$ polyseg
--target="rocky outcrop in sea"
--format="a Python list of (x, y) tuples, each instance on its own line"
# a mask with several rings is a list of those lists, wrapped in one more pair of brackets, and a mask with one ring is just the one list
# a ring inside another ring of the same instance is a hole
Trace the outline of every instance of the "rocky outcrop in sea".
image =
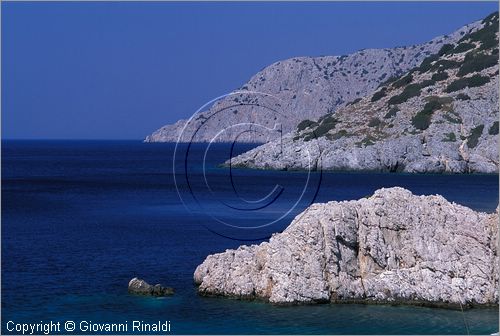
[[(400, 75), (420, 64), (425, 58), (439, 51), (443, 45), (456, 42), (465, 34), (475, 30), (481, 23), (477, 22), (465, 26), (450, 34), (437, 37), (426, 43), (409, 46), (384, 49), (364, 49), (349, 55), (313, 57), (296, 57), (274, 63), (256, 74), (245, 84), (234, 93), (218, 101), (206, 110), (195, 114), (190, 121), (180, 120), (174, 124), (164, 126), (145, 138), (146, 142), (228, 142), (265, 142), (277, 137), (278, 133), (269, 132), (264, 129), (274, 129), (277, 124), (281, 133), (291, 132), (305, 117), (314, 120), (372, 92), (383, 82), (394, 76)], [(246, 125), (245, 132), (242, 128), (232, 129), (233, 125)], [(254, 124), (262, 125), (257, 128)]]
[(399, 303), (419, 304), (439, 306), (469, 306), (498, 304), (499, 261), (498, 256), (498, 210), (491, 214), (477, 212), (463, 206), (449, 202), (441, 196), (417, 196), (401, 187), (377, 190), (373, 195), (356, 201), (331, 202), (323, 204), (314, 204), (297, 216), (286, 230), (260, 245), (244, 246), (209, 256), (195, 271), (194, 278), (200, 294), (228, 296), (242, 298), (260, 298), (277, 304), (334, 302)]
[(128, 287), (128, 292), (132, 294), (150, 296), (160, 297), (165, 296), (170, 296), (174, 294), (174, 289), (170, 287), (165, 287), (160, 284), (152, 285), (149, 284), (145, 281), (138, 278), (134, 278), (129, 281)]
[(232, 159), (225, 164), (235, 167), (288, 170), (306, 169), (355, 170), (422, 173), (497, 173), (499, 168), (498, 155), (499, 113), (498, 16), (497, 11), (481, 22), (477, 29), (462, 36), (456, 43), (444, 45), (437, 54), (429, 56), (417, 67), (380, 85), (376, 91), (316, 120), (303, 120), (294, 131)]

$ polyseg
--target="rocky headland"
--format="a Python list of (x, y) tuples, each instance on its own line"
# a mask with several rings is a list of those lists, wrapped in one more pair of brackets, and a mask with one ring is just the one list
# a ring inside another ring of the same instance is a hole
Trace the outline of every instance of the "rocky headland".
[(387, 171), (398, 171), (416, 173), (497, 173), (499, 165), (498, 158), (499, 107), (498, 24), (498, 11), (486, 18), (454, 42), (443, 45), (437, 53), (426, 58), (417, 66), (402, 75), (393, 77), (381, 84), (375, 92), (352, 102), (320, 118), (300, 122), (295, 130), (279, 138), (225, 162), (235, 167), (288, 170), (303, 169)]
[(407, 190), (398, 187), (378, 190), (371, 196), (360, 200), (314, 204), (297, 216), (286, 230), (260, 245), (244, 246), (209, 256), (195, 271), (194, 278), (200, 294), (228, 296), (242, 298), (260, 298), (276, 304), (343, 302), (388, 303), (404, 303), (448, 307), (492, 305), (498, 305), (498, 210), (491, 214), (476, 212), (466, 207), (449, 202), (441, 196), (416, 196)]
[[(401, 75), (420, 64), (425, 58), (438, 52), (444, 45), (457, 43), (465, 34), (473, 32), (482, 25), (479, 21), (463, 27), (447, 35), (437, 37), (426, 43), (409, 46), (383, 49), (366, 49), (344, 56), (296, 57), (271, 64), (255, 75), (232, 95), (225, 97), (206, 110), (196, 114), (189, 120), (180, 120), (174, 124), (164, 126), (146, 137), (145, 142), (231, 142), (235, 141), (263, 143), (269, 141), (270, 134), (263, 132), (245, 132), (241, 135), (241, 130), (232, 130), (231, 126), (239, 124), (251, 125), (255, 123), (272, 130), (278, 123), (281, 132), (287, 133), (293, 130), (305, 118), (315, 120), (373, 92), (380, 84), (392, 77)], [(181, 133), (186, 126), (185, 134)]]

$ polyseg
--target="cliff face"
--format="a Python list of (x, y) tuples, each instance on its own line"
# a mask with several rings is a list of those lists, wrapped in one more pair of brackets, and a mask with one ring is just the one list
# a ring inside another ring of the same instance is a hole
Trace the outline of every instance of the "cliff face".
[(465, 34), (456, 43), (444, 45), (437, 54), (426, 58), (421, 64), (408, 72), (383, 84), (373, 93), (337, 110), (335, 114), (327, 114), (317, 121), (303, 120), (294, 131), (284, 136), (282, 140), (268, 143), (231, 160), (232, 166), (279, 169), (311, 169), (400, 171), (430, 173), (440, 173), (444, 172), (461, 173), (479, 172), (488, 173), (498, 172), (498, 74), (498, 12), (482, 21), (478, 30)]
[(478, 213), (468, 208), (448, 202), (442, 196), (415, 196), (403, 188), (379, 189), (372, 197), (355, 201), (314, 204), (297, 217), (283, 233), (274, 235), (269, 241), (259, 245), (245, 246), (218, 254), (210, 255), (195, 271), (194, 278), (201, 294), (243, 297), (259, 297), (274, 303), (346, 302), (353, 301), (376, 302), (400, 302), (437, 305), (473, 305), (498, 304), (498, 208), (495, 214)]
[[(305, 118), (316, 119), (323, 115), (333, 112), (342, 106), (373, 91), (382, 82), (393, 76), (399, 75), (420, 64), (424, 58), (437, 52), (444, 44), (456, 42), (466, 33), (476, 28), (480, 23), (474, 23), (460, 29), (449, 35), (437, 37), (425, 44), (387, 49), (366, 49), (346, 56), (298, 57), (274, 63), (253, 76), (238, 92), (219, 101), (212, 107), (195, 115), (188, 124), (187, 129), (188, 136), (182, 137), (180, 141), (208, 142), (215, 138), (215, 141), (234, 141), (235, 132), (230, 131), (217, 135), (221, 131), (233, 125), (245, 123), (256, 123), (272, 129), (278, 122), (284, 133), (291, 131)], [(188, 120), (180, 120), (174, 124), (164, 126), (145, 138), (146, 142), (177, 142)], [(236, 141), (255, 142), (267, 142), (269, 135), (261, 132), (246, 132)], [(273, 113), (271, 106), (276, 104), (280, 113)], [(274, 100), (270, 103), (266, 95), (271, 95)], [(196, 130), (196, 137), (190, 137)], [(255, 94), (251, 92), (265, 93)]]

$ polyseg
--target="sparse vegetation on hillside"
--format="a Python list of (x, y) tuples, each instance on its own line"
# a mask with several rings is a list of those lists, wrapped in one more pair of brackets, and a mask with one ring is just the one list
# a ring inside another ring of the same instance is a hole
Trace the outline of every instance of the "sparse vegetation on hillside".
[(464, 52), (469, 50), (475, 48), (475, 44), (466, 42), (462, 42), (457, 45), (452, 52), (454, 54), (456, 54)]
[(435, 99), (430, 101), (425, 104), (424, 109), (417, 113), (412, 119), (412, 123), (414, 127), (420, 130), (426, 130), (430, 125), (432, 116), (435, 111), (440, 109), (442, 106), (438, 99)]
[(445, 138), (441, 141), (446, 142), (454, 142), (456, 141), (456, 137), (455, 133), (452, 132), (444, 134), (445, 136)]
[(467, 146), (472, 149), (476, 147), (482, 134), (484, 127), (484, 125), (480, 125), (472, 129), (468, 137), (467, 138)]
[(459, 67), (461, 63), (456, 61), (444, 59), (436, 61), (431, 67), (430, 70), (442, 71), (450, 69), (458, 68)]
[[(321, 137), (325, 137), (332, 141), (357, 134), (356, 127), (368, 126), (373, 130), (373, 134), (365, 135), (364, 139), (357, 142), (357, 146), (369, 146), (383, 139), (378, 133), (384, 128), (390, 134), (398, 131), (399, 116), (403, 117), (414, 108), (412, 103), (404, 107), (405, 113), (400, 113), (400, 104), (404, 103), (415, 97), (426, 100), (422, 109), (413, 115), (411, 119), (412, 127), (405, 130), (404, 134), (416, 134), (429, 128), (435, 116), (436, 123), (462, 124), (463, 120), (460, 113), (454, 111), (453, 97), (441, 97), (434, 95), (444, 91), (450, 93), (469, 88), (479, 87), (487, 83), (498, 73), (482, 75), (478, 72), (496, 65), (498, 61), (498, 41), (495, 34), (497, 32), (498, 14), (494, 14), (485, 20), (486, 26), (475, 32), (465, 33), (457, 44), (444, 44), (437, 54), (431, 55), (424, 59), (420, 65), (405, 73), (399, 73), (389, 78), (369, 97), (373, 107), (368, 106), (366, 112), (356, 109), (355, 114), (366, 113), (366, 117), (353, 123), (346, 123), (350, 128), (338, 130), (338, 126), (345, 116), (354, 111), (348, 111), (337, 118), (331, 113), (324, 116), (317, 121), (305, 120), (300, 123), (297, 128), (297, 136), (305, 141)], [(470, 149), (477, 146), (485, 125), (472, 129), (469, 135), (464, 137)], [(449, 131), (443, 134), (442, 142), (457, 142), (460, 135)], [(475, 91), (467, 94), (462, 92), (455, 95), (455, 100), (462, 101), (476, 99)], [(499, 132), (498, 122), (487, 124), (488, 134), (496, 136)], [(373, 113), (381, 109), (381, 103), (375, 103), (386, 97), (388, 109), (383, 114)], [(358, 98), (345, 105), (355, 105), (363, 99)], [(433, 96), (425, 97), (432, 92)], [(388, 77), (382, 76), (380, 80)]]
[(464, 61), (457, 74), (459, 76), (463, 76), (474, 72), (478, 72), (484, 69), (494, 66), (498, 64), (498, 55), (490, 55), (474, 52), (470, 52), (465, 56)]
[(432, 63), (439, 59), (439, 56), (437, 54), (431, 55), (424, 59), (420, 65), (411, 71), (419, 71), (421, 74), (430, 70), (432, 66)]
[(496, 33), (498, 32), (498, 12), (495, 12), (483, 20), (485, 27), (477, 31), (470, 34), (464, 36), (459, 42), (462, 42), (468, 40), (481, 43), (479, 49), (482, 50), (490, 49), (496, 47), (498, 48), (498, 41), (496, 37)]
[(405, 86), (411, 83), (413, 79), (413, 77), (411, 73), (407, 75), (392, 83), (392, 86), (395, 88), (400, 88)]
[(317, 124), (318, 123), (307, 119), (302, 121), (298, 124), (297, 129), (299, 132), (304, 130), (312, 126), (316, 126)]
[(448, 93), (456, 91), (463, 89), (467, 87), (478, 87), (483, 85), (489, 82), (490, 81), (489, 77), (483, 76), (477, 74), (470, 77), (463, 77), (456, 80), (450, 83), (445, 90)]
[(488, 131), (488, 134), (493, 135), (498, 135), (499, 133), (499, 121), (495, 121), (491, 126)]
[(388, 111), (384, 117), (386, 119), (392, 118), (400, 111), (399, 107), (395, 106), (391, 107), (389, 111)]
[(386, 96), (386, 88), (384, 87), (375, 93), (373, 95), (371, 99), (371, 102), (375, 102)]
[(419, 96), (421, 92), (421, 88), (419, 84), (411, 84), (407, 86), (406, 86), (402, 93), (394, 96), (389, 99), (388, 104), (393, 105), (403, 103), (413, 97)]
[(301, 126), (302, 130), (310, 129), (310, 131), (305, 132), (300, 136), (295, 136), (293, 140), (298, 140), (302, 137), (304, 141), (309, 141), (313, 139), (319, 138), (326, 135), (330, 130), (334, 129), (339, 122), (340, 121), (331, 114), (327, 114), (318, 120), (318, 122), (314, 122), (309, 120), (305, 120), (301, 122)]
[(448, 54), (454, 49), (454, 45), (452, 44), (446, 44), (442, 46), (438, 53), (438, 56), (442, 56), (446, 54)]
[(439, 72), (432, 75), (431, 79), (435, 81), (435, 82), (444, 80), (448, 78), (449, 77), (448, 73), (443, 71), (444, 72)]

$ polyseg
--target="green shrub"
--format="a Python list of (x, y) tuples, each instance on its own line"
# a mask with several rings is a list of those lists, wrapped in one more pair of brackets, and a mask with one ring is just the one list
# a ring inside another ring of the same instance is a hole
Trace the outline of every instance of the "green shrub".
[(485, 50), (490, 49), (498, 45), (498, 41), (496, 37), (496, 33), (498, 32), (498, 12), (495, 12), (484, 20), (485, 26), (481, 29), (472, 33), (464, 35), (458, 42), (462, 42), (468, 40), (478, 42), (482, 43), (479, 48), (481, 50)]
[(445, 136), (445, 138), (441, 141), (446, 142), (454, 142), (456, 141), (456, 137), (455, 133), (452, 132), (444, 134)]
[(428, 86), (433, 86), (436, 82), (436, 81), (432, 79), (427, 79), (429, 80), (425, 80), (420, 83), (419, 82), (420, 88), (430, 87)]
[(386, 89), (385, 87), (375, 93), (373, 95), (371, 99), (371, 102), (375, 102), (386, 96)]
[(420, 65), (420, 66), (414, 69), (422, 73), (426, 72), (431, 69), (432, 65), (432, 63), (438, 60), (439, 57), (436, 53), (435, 55), (431, 55), (424, 59)]
[(478, 87), (483, 85), (489, 82), (490, 81), (489, 77), (483, 76), (477, 74), (470, 77), (464, 77), (456, 80), (448, 85), (445, 91), (449, 93), (463, 89), (466, 87)]
[(467, 94), (461, 93), (460, 93), (455, 97), (459, 100), (464, 100), (462, 101), (469, 100), (470, 100), (470, 98)]
[(387, 85), (388, 85), (399, 79), (399, 76), (393, 76), (389, 77), (386, 81), (382, 82), (379, 86), (380, 87)]
[(447, 72), (442, 71), (444, 72), (439, 72), (432, 75), (431, 79), (437, 82), (437, 81), (441, 81), (447, 79), (449, 77)]
[(319, 124), (313, 131), (309, 133), (304, 137), (304, 141), (308, 141), (313, 139), (322, 137), (326, 134), (331, 130), (335, 128), (339, 121), (334, 117), (330, 114), (324, 116), (318, 120)]
[(380, 125), (382, 123), (380, 119), (376, 117), (375, 117), (371, 119), (370, 120), (368, 124), (369, 127), (376, 127)]
[(388, 119), (393, 117), (401, 110), (396, 106), (395, 106), (391, 108), (384, 117), (386, 119)]
[(439, 102), (441, 105), (445, 105), (450, 104), (453, 102), (453, 98), (448, 96), (442, 96), (444, 97), (436, 96), (429, 96), (424, 98), (424, 100), (428, 102), (435, 101)]
[(461, 63), (456, 61), (443, 59), (444, 60), (439, 60), (432, 65), (431, 68), (432, 69), (441, 71), (449, 69), (458, 68), (461, 64)]
[(392, 85), (394, 88), (400, 88), (409, 84), (412, 82), (413, 78), (412, 74), (409, 74), (395, 81)]
[(489, 129), (488, 132), (491, 135), (498, 135), (499, 133), (499, 121), (495, 121)]
[(473, 43), (463, 42), (459, 44), (454, 48), (453, 53), (456, 54), (464, 52), (469, 50), (473, 48), (475, 48), (475, 46)]
[(416, 114), (412, 119), (412, 123), (414, 127), (420, 130), (424, 130), (428, 128), (429, 127), (431, 123), (431, 119), (434, 112), (442, 107), (442, 104), (438, 101), (440, 100), (432, 100), (425, 104), (424, 109)]
[(398, 104), (405, 102), (409, 99), (420, 95), (421, 89), (419, 84), (411, 84), (407, 86), (406, 86), (402, 93), (398, 95), (391, 97), (387, 103), (391, 105)]
[(304, 130), (312, 126), (316, 126), (317, 124), (318, 123), (307, 119), (302, 121), (298, 124), (297, 129), (299, 132)]
[(446, 44), (442, 46), (438, 53), (438, 56), (441, 56), (450, 53), (454, 48), (455, 47), (451, 44)]
[(464, 59), (464, 62), (460, 68), (457, 74), (459, 76), (463, 76), (470, 73), (477, 72), (490, 67), (494, 66), (498, 64), (498, 55), (488, 55), (469, 52)]
[(483, 24), (498, 24), (498, 17), (499, 13), (500, 12), (496, 11), (490, 14), (484, 19), (482, 21)]
[(467, 146), (472, 149), (476, 147), (481, 136), (484, 128), (484, 125), (479, 125), (471, 130), (471, 132), (467, 138)]
[(322, 124), (318, 126), (314, 131), (313, 129), (314, 136), (318, 138), (321, 137), (327, 133), (336, 126), (332, 123), (322, 123)]

